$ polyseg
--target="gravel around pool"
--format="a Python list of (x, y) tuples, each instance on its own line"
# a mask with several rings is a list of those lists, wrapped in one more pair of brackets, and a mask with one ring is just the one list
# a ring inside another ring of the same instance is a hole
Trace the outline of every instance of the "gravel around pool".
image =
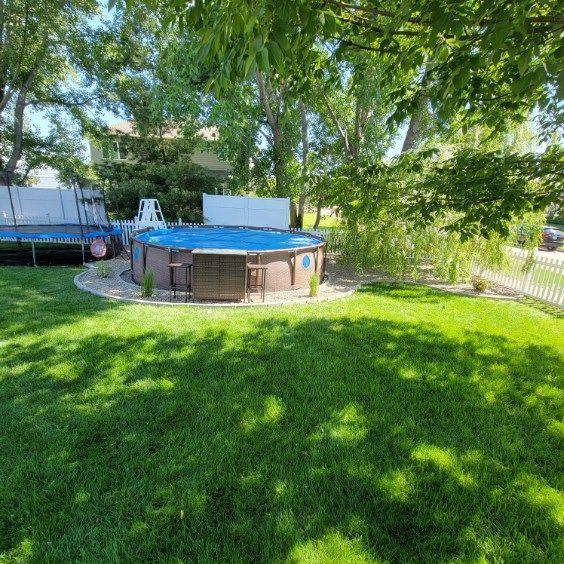
[[(319, 286), (318, 297), (309, 297), (309, 289), (301, 289), (267, 293), (265, 302), (260, 301), (260, 296), (256, 294), (251, 296), (251, 302), (238, 302), (184, 301), (184, 294), (179, 292), (175, 300), (170, 301), (168, 290), (155, 289), (152, 298), (141, 297), (141, 287), (132, 281), (129, 261), (119, 258), (106, 261), (113, 273), (107, 278), (98, 277), (94, 264), (90, 264), (86, 270), (75, 277), (74, 282), (79, 289), (104, 297), (130, 302), (166, 305), (191, 306), (239, 307), (312, 303), (343, 298), (351, 294), (363, 285), (373, 282), (406, 282), (402, 280), (394, 279), (375, 272), (356, 273), (350, 268), (337, 264), (334, 256), (328, 256), (326, 273), (328, 278)], [(425, 277), (409, 283), (424, 284), (445, 291), (470, 296), (500, 299), (518, 299), (522, 295), (501, 286), (494, 286), (482, 293), (476, 292), (470, 284), (450, 285), (429, 277)]]

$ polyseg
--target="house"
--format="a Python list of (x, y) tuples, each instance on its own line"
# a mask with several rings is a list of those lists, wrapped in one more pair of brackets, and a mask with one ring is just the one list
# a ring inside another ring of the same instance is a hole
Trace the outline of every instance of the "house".
[[(102, 164), (109, 161), (134, 161), (136, 157), (126, 150), (124, 141), (126, 137), (134, 137), (138, 136), (133, 127), (133, 122), (129, 121), (123, 121), (112, 125), (108, 128), (111, 134), (114, 139), (111, 144), (101, 147), (89, 141), (91, 160), (96, 164)], [(209, 175), (219, 177), (224, 177), (231, 173), (232, 169), (231, 165), (227, 162), (221, 160), (214, 151), (197, 149), (190, 156), (191, 161), (195, 164), (201, 166)], [(199, 130), (198, 133), (203, 140), (212, 142), (218, 139), (218, 130), (214, 127), (206, 127)], [(162, 133), (162, 138), (173, 140), (178, 138), (178, 130), (174, 128)]]

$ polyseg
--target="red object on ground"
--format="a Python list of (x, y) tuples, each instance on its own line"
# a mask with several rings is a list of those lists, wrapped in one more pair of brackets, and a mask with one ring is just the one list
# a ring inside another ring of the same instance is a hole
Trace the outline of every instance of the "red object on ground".
[(90, 250), (92, 254), (95, 258), (101, 258), (106, 255), (107, 249), (104, 239), (95, 239), (90, 246)]

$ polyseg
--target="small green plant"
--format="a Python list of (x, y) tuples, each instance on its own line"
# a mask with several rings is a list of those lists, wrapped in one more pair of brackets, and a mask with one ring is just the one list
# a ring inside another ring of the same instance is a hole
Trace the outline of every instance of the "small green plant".
[(480, 277), (474, 277), (472, 281), (472, 284), (475, 290), (479, 292), (484, 292), (489, 286), (490, 285), (488, 280), (484, 278)]
[(149, 270), (144, 273), (142, 279), (142, 291), (141, 293), (142, 297), (152, 297), (154, 290), (154, 281), (155, 277), (154, 272)]
[(96, 265), (96, 272), (97, 276), (103, 278), (107, 278), (112, 275), (113, 272), (111, 267), (109, 266), (107, 262), (103, 261), (99, 261)]
[(319, 278), (316, 272), (312, 274), (309, 280), (309, 293), (310, 297), (316, 297), (318, 294)]

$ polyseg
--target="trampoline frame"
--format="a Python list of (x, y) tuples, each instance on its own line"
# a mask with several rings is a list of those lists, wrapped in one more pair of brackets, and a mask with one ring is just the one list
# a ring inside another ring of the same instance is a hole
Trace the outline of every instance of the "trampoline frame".
[[(38, 267), (37, 263), (35, 242), (53, 243), (53, 239), (58, 240), (57, 244), (64, 244), (64, 239), (80, 239), (83, 263), (86, 263), (85, 243), (87, 239), (104, 238), (109, 237), (114, 257), (116, 253), (114, 236), (120, 235), (123, 230), (109, 226), (107, 231), (101, 223), (95, 225), (83, 224), (80, 208), (81, 201), (85, 219), (88, 221), (88, 211), (86, 207), (86, 199), (79, 177), (74, 174), (72, 182), (78, 219), (79, 223), (58, 224), (18, 224), (11, 192), (11, 177), (14, 173), (4, 169), (3, 174), (8, 193), (12, 214), (12, 225), (0, 226), (0, 239), (19, 242), (30, 240), (34, 267)], [(43, 233), (39, 232), (26, 232), (24, 228), (51, 228), (58, 227), (78, 227), (78, 233), (71, 232), (68, 237), (66, 233), (47, 230)], [(107, 221), (105, 207), (105, 196), (102, 190), (103, 212)], [(96, 227), (95, 231), (85, 232), (89, 227)], [(90, 201), (94, 203), (94, 197), (91, 191)], [(77, 186), (81, 193), (81, 198), (78, 197)], [(72, 241), (67, 244), (77, 244)], [(12, 227), (13, 231), (6, 229)], [(3, 236), (3, 232), (8, 234)]]
[[(82, 253), (83, 263), (85, 263), (86, 254), (85, 245), (87, 241), (101, 238), (105, 240), (109, 237), (113, 255), (116, 255), (115, 239), (114, 238), (122, 233), (122, 229), (111, 227), (107, 230), (101, 229), (97, 226), (81, 226), (77, 224), (58, 224), (54, 225), (44, 224), (30, 224), (24, 225), (20, 224), (16, 227), (10, 226), (0, 226), (0, 241), (14, 241), (18, 243), (27, 242), (31, 243), (31, 248), (33, 260), (33, 265), (37, 267), (36, 247), (36, 243), (55, 244), (69, 244), (73, 245), (80, 244)], [(53, 230), (58, 227), (76, 227), (75, 231), (69, 231), (65, 232)], [(25, 231), (26, 226), (29, 230), (45, 227), (45, 231)], [(78, 238), (79, 243), (75, 242)], [(14, 228), (13, 232), (10, 228)]]

